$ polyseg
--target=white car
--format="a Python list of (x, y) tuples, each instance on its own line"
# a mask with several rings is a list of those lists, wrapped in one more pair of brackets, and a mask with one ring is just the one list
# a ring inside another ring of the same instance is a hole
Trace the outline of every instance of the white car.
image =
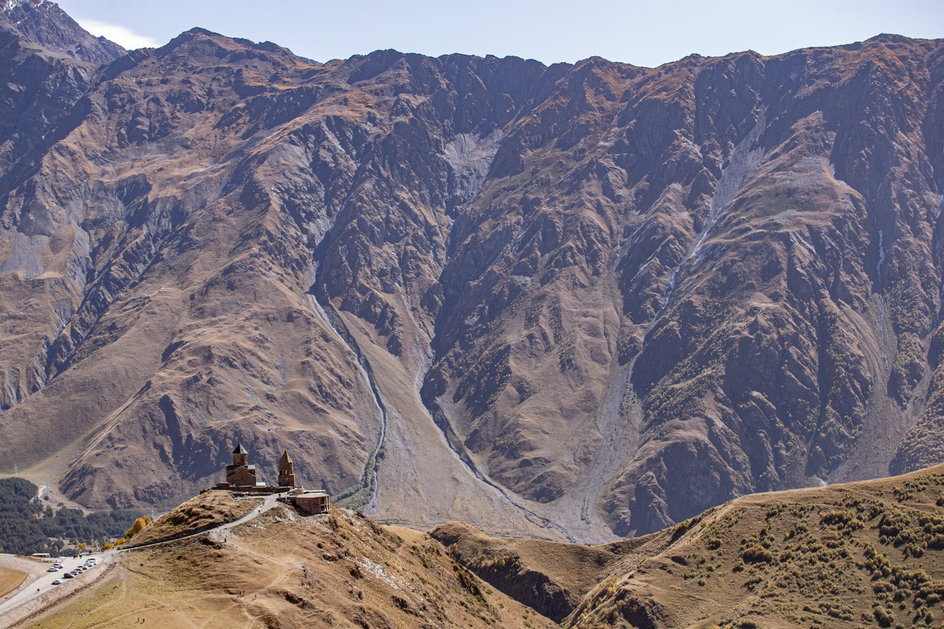
[(49, 568), (48, 567), (47, 572), (54, 572), (58, 571), (59, 568), (53, 566)]
[(52, 582), (52, 585), (59, 585), (63, 582), (61, 580), (57, 579)]

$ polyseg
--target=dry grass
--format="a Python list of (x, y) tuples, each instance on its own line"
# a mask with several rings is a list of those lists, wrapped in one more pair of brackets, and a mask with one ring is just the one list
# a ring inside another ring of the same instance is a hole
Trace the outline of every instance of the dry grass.
[(813, 489), (747, 495), (652, 535), (594, 547), (530, 540), (492, 538), (462, 523), (446, 523), (432, 532), (460, 562), (499, 589), (572, 627), (678, 626), (707, 627), (882, 627), (941, 626), (944, 612), (944, 465), (903, 476)]
[(645, 618), (668, 626), (721, 627), (755, 626), (788, 627), (937, 626), (944, 617), (944, 507), (944, 465), (901, 477), (814, 489), (760, 494), (743, 497), (651, 538), (663, 538), (665, 548), (614, 564), (611, 576), (589, 593), (568, 621), (579, 627), (611, 626), (632, 618)]
[(456, 560), (505, 593), (527, 604), (543, 614), (555, 619), (563, 619), (587, 592), (601, 580), (607, 567), (620, 557), (605, 546), (597, 547), (528, 539), (491, 537), (472, 527), (459, 522), (449, 522), (434, 529), (430, 534), (445, 545)]
[(123, 571), (99, 587), (81, 596), (73, 603), (67, 604), (61, 612), (40, 620), (35, 626), (45, 628), (102, 626), (119, 627), (130, 626), (143, 617), (146, 625), (187, 628), (192, 627), (224, 627), (231, 621), (233, 626), (248, 626), (252, 620), (232, 609), (226, 614), (221, 613), (231, 606), (231, 602), (223, 592), (218, 595), (188, 588), (175, 587), (171, 584), (150, 578), (147, 573), (150, 568), (150, 562), (139, 562), (134, 567), (127, 561)]
[(418, 531), (382, 526), (335, 508), (330, 514), (302, 518), (286, 507), (276, 509), (227, 533), (225, 544), (202, 537), (127, 554), (115, 575), (105, 584), (46, 614), (37, 627), (127, 627), (144, 617), (146, 626), (193, 627), (318, 627), (553, 627), (553, 623), (498, 592), (455, 563), (438, 542)]
[(8, 593), (18, 588), (28, 576), (25, 572), (0, 568), (0, 597), (2, 597)]
[(233, 498), (229, 492), (215, 490), (202, 493), (160, 517), (132, 539), (125, 547), (130, 547), (153, 542), (178, 538), (230, 522), (234, 521), (244, 516), (262, 501), (260, 499), (248, 498), (239, 499)]

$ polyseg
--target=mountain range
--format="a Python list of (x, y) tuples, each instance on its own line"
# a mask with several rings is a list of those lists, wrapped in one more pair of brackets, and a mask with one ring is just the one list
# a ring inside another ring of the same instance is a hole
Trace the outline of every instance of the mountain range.
[(299, 478), (386, 522), (429, 528), (451, 518), (493, 533), (596, 542), (663, 529), (741, 494), (887, 476), (944, 461), (944, 331), (940, 297), (944, 278), (944, 41), (881, 35), (864, 42), (767, 56), (746, 52), (644, 68), (597, 58), (550, 66), (513, 57), (425, 56), (386, 50), (344, 60), (313, 62), (272, 43), (254, 43), (193, 28), (160, 48), (130, 51), (88, 34), (48, 0), (7, 0), (0, 19), (0, 472), (22, 474), (87, 507), (170, 506), (217, 480), (235, 442), (243, 444), (265, 475), (288, 448)]

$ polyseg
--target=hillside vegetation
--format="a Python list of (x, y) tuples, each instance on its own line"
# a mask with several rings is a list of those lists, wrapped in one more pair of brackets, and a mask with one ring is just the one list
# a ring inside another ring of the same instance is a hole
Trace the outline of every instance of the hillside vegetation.
[(37, 487), (28, 481), (18, 478), (0, 479), (0, 552), (8, 553), (27, 554), (38, 552), (56, 552), (68, 543), (73, 541), (90, 545), (114, 538), (119, 538), (141, 513), (139, 510), (116, 510), (85, 513), (78, 509), (57, 507), (48, 502), (40, 501), (37, 497)]
[[(459, 561), (498, 588), (573, 627), (891, 627), (940, 626), (944, 618), (944, 465), (899, 477), (813, 489), (751, 495), (737, 499), (656, 534), (602, 546), (590, 547), (534, 541), (492, 538), (456, 523), (432, 531)], [(561, 605), (577, 600), (562, 614)]]
[[(880, 627), (941, 626), (944, 611), (944, 465), (900, 477), (819, 488), (744, 496), (654, 534), (596, 546), (488, 536), (460, 522), (447, 523), (428, 534), (400, 527), (385, 526), (333, 506), (328, 514), (303, 517), (284, 504), (230, 530), (123, 553), (119, 568), (101, 586), (47, 612), (39, 627), (118, 627), (130, 617), (170, 626), (361, 627), (528, 627), (621, 628)], [(207, 513), (228, 507), (204, 493), (174, 512)]]

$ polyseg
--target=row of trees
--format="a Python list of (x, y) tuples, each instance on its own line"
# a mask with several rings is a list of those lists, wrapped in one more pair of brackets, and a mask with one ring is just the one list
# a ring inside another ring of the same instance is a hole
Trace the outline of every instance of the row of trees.
[(107, 550), (125, 543), (137, 534), (141, 532), (152, 521), (150, 517), (146, 516), (135, 518), (133, 525), (124, 533), (124, 537), (117, 540), (107, 541), (103, 542), (101, 545), (102, 550)]
[[(0, 479), (0, 552), (26, 554), (41, 552), (57, 553), (70, 541), (78, 548), (105, 545), (105, 541), (125, 536), (139, 525), (136, 519), (141, 512), (130, 510), (120, 510), (85, 514), (78, 509), (66, 508), (55, 509), (36, 498), (38, 488), (31, 482), (18, 478)], [(131, 529), (126, 529), (128, 521), (136, 520)]]

